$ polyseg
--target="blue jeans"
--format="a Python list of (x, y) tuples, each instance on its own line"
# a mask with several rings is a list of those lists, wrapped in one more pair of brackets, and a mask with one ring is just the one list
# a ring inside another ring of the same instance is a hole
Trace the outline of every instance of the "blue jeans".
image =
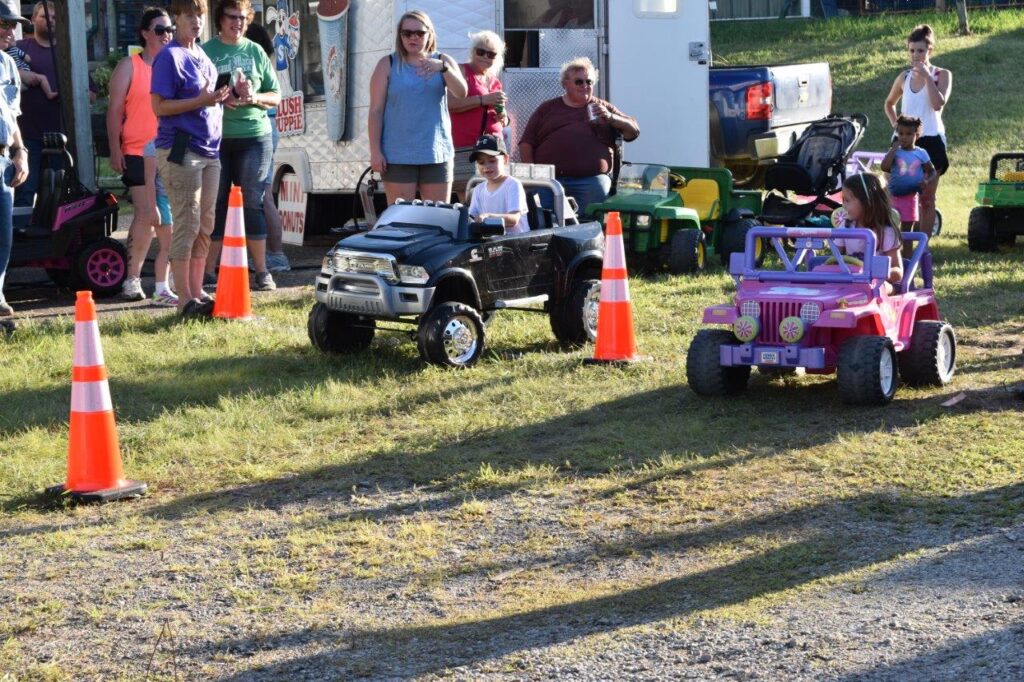
[(579, 207), (581, 216), (587, 215), (587, 206), (602, 202), (607, 198), (611, 188), (611, 177), (605, 174), (593, 176), (575, 177), (564, 176), (556, 178), (562, 185), (567, 196), (572, 196), (576, 201)]
[(13, 237), (12, 213), (15, 190), (11, 187), (14, 171), (13, 163), (8, 156), (4, 155), (0, 157), (0, 301), (4, 301), (3, 288), (7, 267), (11, 253)]
[(265, 180), (273, 155), (272, 137), (269, 133), (261, 137), (251, 138), (224, 138), (221, 143), (220, 152), (221, 171), (214, 230), (212, 239), (220, 242), (223, 238), (231, 183), (242, 188), (246, 239), (266, 240), (267, 229), (263, 206), (265, 191)]
[[(32, 207), (39, 187), (42, 173), (45, 168), (50, 168), (57, 170), (63, 167), (63, 157), (59, 154), (46, 154), (44, 165), (43, 144), (41, 140), (23, 139), (27, 151), (29, 168), (29, 174), (27, 180), (15, 189), (14, 200), (14, 206), (23, 207)], [(16, 224), (20, 227), (28, 226), (31, 221), (31, 215), (19, 216)]]

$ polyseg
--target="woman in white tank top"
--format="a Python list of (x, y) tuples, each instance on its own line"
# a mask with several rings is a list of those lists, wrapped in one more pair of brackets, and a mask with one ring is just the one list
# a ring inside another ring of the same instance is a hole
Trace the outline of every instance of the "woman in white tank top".
[[(916, 144), (927, 151), (938, 173), (934, 182), (922, 186), (920, 196), (920, 230), (931, 235), (935, 218), (935, 198), (940, 177), (948, 167), (945, 129), (942, 120), (942, 111), (949, 98), (952, 82), (952, 73), (948, 70), (933, 66), (930, 62), (934, 49), (934, 34), (930, 25), (924, 24), (914, 28), (908, 37), (907, 43), (910, 60), (910, 68), (901, 72), (894, 81), (884, 105), (885, 113), (894, 129), (899, 113), (920, 118), (923, 125), (922, 134)], [(897, 113), (896, 106), (899, 101), (901, 112)]]

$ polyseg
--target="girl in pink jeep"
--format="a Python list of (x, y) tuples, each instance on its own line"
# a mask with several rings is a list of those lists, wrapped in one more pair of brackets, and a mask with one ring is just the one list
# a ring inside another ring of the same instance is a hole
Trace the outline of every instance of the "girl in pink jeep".
[[(893, 211), (888, 194), (877, 177), (871, 173), (859, 173), (847, 178), (842, 187), (843, 204), (846, 214), (844, 227), (857, 227), (870, 229), (875, 234), (877, 255), (884, 255), (889, 258), (890, 264), (885, 290), (888, 295), (892, 293), (894, 284), (899, 284), (903, 277), (903, 265), (900, 251), (902, 242), (899, 228), (893, 225)], [(865, 240), (857, 239), (834, 240), (844, 254), (864, 260)]]

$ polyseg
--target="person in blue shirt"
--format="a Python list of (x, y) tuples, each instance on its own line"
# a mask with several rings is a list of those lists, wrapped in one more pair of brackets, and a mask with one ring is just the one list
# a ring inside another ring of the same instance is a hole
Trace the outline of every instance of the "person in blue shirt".
[(923, 125), (919, 118), (902, 115), (897, 119), (895, 140), (880, 164), (881, 170), (889, 174), (888, 189), (892, 199), (892, 205), (900, 215), (902, 232), (913, 230), (919, 219), (919, 195), (923, 188), (937, 179), (938, 175), (927, 151), (916, 144)]

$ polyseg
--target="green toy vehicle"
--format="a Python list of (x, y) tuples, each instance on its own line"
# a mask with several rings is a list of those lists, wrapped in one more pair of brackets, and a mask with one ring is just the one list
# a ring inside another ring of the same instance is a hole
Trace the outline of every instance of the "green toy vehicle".
[(655, 268), (666, 267), (674, 274), (698, 273), (705, 268), (709, 251), (727, 264), (731, 253), (744, 251), (746, 232), (759, 223), (753, 218), (761, 211), (761, 192), (734, 190), (731, 172), (722, 168), (672, 167), (662, 165), (624, 163), (620, 171), (615, 194), (602, 203), (591, 205), (588, 211), (603, 223), (605, 215), (612, 210), (620, 213), (627, 256)]
[(1018, 235), (1024, 234), (1024, 153), (1000, 153), (993, 156), (990, 165), (989, 179), (979, 184), (975, 199), (981, 204), (971, 210), (968, 225), (968, 245), (970, 250), (979, 252), (994, 251), (1001, 247), (1012, 246)]

